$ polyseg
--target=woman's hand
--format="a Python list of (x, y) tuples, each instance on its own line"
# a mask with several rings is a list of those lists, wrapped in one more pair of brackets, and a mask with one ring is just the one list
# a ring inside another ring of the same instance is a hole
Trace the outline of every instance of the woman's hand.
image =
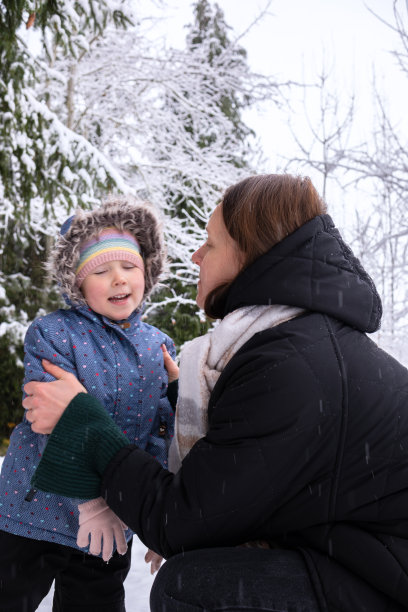
[(59, 420), (66, 407), (77, 394), (82, 392), (86, 393), (86, 390), (74, 375), (53, 364), (46, 360), (42, 360), (42, 364), (45, 370), (58, 380), (50, 382), (45, 382), (31, 381), (24, 386), (24, 390), (27, 396), (22, 402), (23, 406), (26, 410), (26, 418), (31, 424), (31, 428), (35, 433), (46, 434), (50, 434)]
[(166, 344), (162, 344), (161, 346), (163, 353), (164, 365), (167, 371), (168, 375), (168, 383), (171, 383), (179, 378), (179, 368), (176, 363), (171, 357), (167, 350)]

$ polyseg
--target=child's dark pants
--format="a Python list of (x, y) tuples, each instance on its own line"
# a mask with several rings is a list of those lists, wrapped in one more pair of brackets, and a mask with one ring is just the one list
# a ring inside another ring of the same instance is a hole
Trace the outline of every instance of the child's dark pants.
[(52, 612), (125, 612), (124, 588), (123, 583), (130, 569), (131, 551), (131, 541), (124, 556), (115, 553), (108, 563), (99, 558), (69, 547), (45, 541), (40, 541), (9, 534), (0, 530), (0, 612), (34, 612), (47, 594), (55, 579), (55, 588)]

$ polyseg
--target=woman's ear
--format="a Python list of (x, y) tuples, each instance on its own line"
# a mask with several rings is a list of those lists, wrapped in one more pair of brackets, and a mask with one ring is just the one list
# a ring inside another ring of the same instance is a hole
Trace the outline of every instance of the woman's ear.
[(235, 242), (236, 254), (239, 270), (238, 274), (240, 274), (245, 266), (246, 264), (246, 259), (245, 254), (241, 249), (236, 241), (233, 242)]

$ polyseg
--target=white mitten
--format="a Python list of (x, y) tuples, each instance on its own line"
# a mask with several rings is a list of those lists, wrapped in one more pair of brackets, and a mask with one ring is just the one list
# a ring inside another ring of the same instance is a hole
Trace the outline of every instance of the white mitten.
[(104, 561), (108, 561), (111, 557), (113, 553), (114, 541), (116, 541), (116, 548), (119, 554), (124, 555), (127, 550), (127, 544), (124, 532), (127, 527), (108, 506), (103, 498), (99, 497), (79, 505), (79, 528), (77, 538), (77, 545), (81, 548), (89, 547), (89, 553), (93, 555), (99, 555), (102, 551), (102, 557)]

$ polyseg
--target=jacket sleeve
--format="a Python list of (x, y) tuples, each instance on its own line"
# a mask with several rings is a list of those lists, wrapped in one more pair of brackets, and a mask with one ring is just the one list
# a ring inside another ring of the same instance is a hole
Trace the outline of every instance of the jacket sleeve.
[[(270, 526), (266, 535), (263, 526), (276, 517), (275, 533), (282, 533), (290, 520), (284, 510), (294, 500), (307, 503), (311, 486), (320, 493), (319, 508), (327, 512), (326, 502), (336, 435), (331, 416), (325, 411), (324, 393), (305, 359), (295, 355), (272, 365), (269, 358), (257, 360), (256, 367), (249, 362), (239, 368), (227, 383), (209, 415), (209, 430), (206, 436), (196, 443), (184, 460), (178, 473), (173, 475), (165, 471), (140, 449), (123, 448), (110, 463), (104, 474), (102, 491), (111, 507), (138, 535), (147, 546), (166, 557), (182, 551), (202, 547), (234, 545), (271, 535)], [(303, 469), (307, 461), (308, 465), (307, 476)]]
[[(23, 386), (30, 381), (50, 382), (56, 379), (53, 376), (47, 373), (42, 366), (42, 359), (46, 359), (69, 372), (76, 374), (74, 365), (70, 352), (67, 356), (67, 349), (63, 349), (64, 344), (69, 344), (63, 338), (54, 334), (54, 337), (49, 331), (47, 319), (36, 319), (27, 330), (24, 342), (24, 375)], [(47, 435), (37, 434), (40, 451), (45, 447), (48, 437)], [(24, 414), (23, 420), (28, 423)], [(25, 394), (23, 389), (23, 398), (24, 400)]]
[(44, 382), (49, 382), (55, 380), (54, 377), (47, 373), (42, 366), (42, 359), (46, 359), (55, 364), (72, 373), (76, 373), (75, 365), (67, 342), (63, 342), (67, 339), (51, 333), (48, 328), (48, 324), (45, 319), (36, 319), (30, 326), (27, 331), (24, 342), (24, 365), (25, 371), (24, 384), (32, 380)]

